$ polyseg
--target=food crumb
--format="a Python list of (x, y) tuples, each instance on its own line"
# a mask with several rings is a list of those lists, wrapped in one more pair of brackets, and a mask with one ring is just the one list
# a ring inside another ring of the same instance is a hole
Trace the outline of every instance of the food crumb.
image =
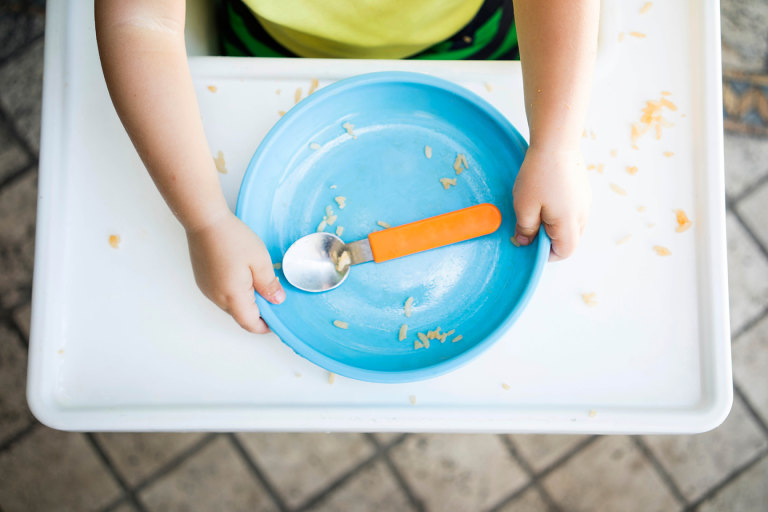
[(341, 329), (348, 329), (349, 324), (347, 322), (339, 320), (334, 320), (333, 323), (334, 326)]
[(596, 306), (597, 304), (596, 293), (594, 292), (590, 292), (588, 293), (582, 293), (582, 299), (585, 304), (590, 307)]
[(110, 246), (115, 249), (118, 249), (121, 240), (119, 235), (114, 235), (114, 234), (109, 236), (108, 241)]
[(414, 298), (412, 297), (408, 297), (405, 302), (404, 305), (404, 313), (406, 317), (411, 317), (413, 304), (414, 302)]
[(641, 213), (645, 211), (646, 209), (646, 207), (642, 205), (638, 205), (636, 209), (637, 209), (637, 211)]
[(431, 159), (432, 155), (432, 150), (431, 146), (427, 145), (425, 145), (424, 151), (427, 159)]
[(328, 188), (332, 189), (336, 189), (337, 187), (337, 185), (333, 184)]
[(402, 324), (400, 327), (398, 334), (398, 339), (399, 341), (403, 341), (407, 336), (407, 331), (408, 327), (407, 324)]
[(300, 87), (298, 88), (297, 88), (294, 94), (294, 102), (297, 103), (301, 100), (302, 95), (302, 91)]
[(655, 245), (654, 247), (653, 245), (653, 250), (660, 256), (667, 256), (671, 255), (671, 251), (663, 246)]
[(668, 158), (674, 156), (674, 152), (668, 151), (667, 151), (663, 153), (663, 156), (668, 157)]
[(618, 35), (618, 41), (620, 44), (623, 40), (625, 36), (625, 34), (624, 32), (620, 32)]
[(637, 38), (646, 38), (646, 34), (645, 34), (641, 32), (633, 31), (628, 34), (631, 36)]
[(418, 331), (417, 336), (422, 343), (428, 348), (429, 346), (429, 338), (423, 333)]
[(494, 89), (493, 88), (492, 86), (489, 82), (485, 82), (484, 84), (487, 91), (490, 92)]
[(439, 180), (445, 190), (449, 189), (451, 186), (455, 186), (457, 181), (456, 178), (448, 178), (444, 177)]
[(273, 269), (278, 270), (280, 270), (282, 268), (282, 264), (279, 262), (273, 264)]
[(677, 209), (676, 214), (677, 226), (675, 230), (677, 233), (681, 233), (687, 230), (691, 227), (692, 223), (685, 213), (682, 209)]
[(583, 138), (587, 138), (588, 137), (588, 133), (586, 129), (584, 129), (582, 135)]
[(598, 412), (594, 410), (590, 410), (588, 413), (589, 417), (592, 418), (596, 417), (597, 413)]
[(631, 239), (632, 235), (630, 234), (627, 235), (616, 241), (616, 245), (621, 245), (625, 243)]
[(501, 386), (504, 390), (510, 390), (511, 388), (511, 386), (510, 385), (506, 383), (502, 383)]
[(391, 225), (384, 221), (379, 220), (377, 223), (380, 227), (387, 229), (391, 227)]
[(664, 90), (666, 91), (661, 91), (661, 95), (664, 96), (668, 96), (672, 94), (670, 91), (668, 91)]
[(308, 91), (308, 96), (312, 94), (312, 93), (316, 91), (319, 85), (319, 82), (317, 78), (312, 78), (310, 87)]
[(641, 7), (640, 11), (640, 14), (644, 14), (648, 12), (651, 8), (652, 6), (652, 2), (648, 1)]
[(335, 375), (333, 372), (329, 372), (328, 375), (328, 383), (330, 384), (334, 384), (335, 380)]
[(341, 237), (343, 233), (344, 229), (343, 226), (337, 226), (336, 230), (335, 232), (337, 236)]
[(462, 39), (464, 42), (468, 44), (472, 42), (472, 37), (467, 35), (465, 35)]
[(217, 92), (217, 87), (213, 85), (209, 85), (207, 88), (210, 92), (215, 93)]
[(344, 250), (339, 257), (335, 264), (335, 269), (340, 273), (344, 273), (351, 264), (351, 259), (350, 254), (348, 250)]
[(513, 235), (511, 238), (510, 236), (510, 242), (516, 247), (521, 247), (521, 245)]
[(327, 218), (327, 224), (332, 226), (336, 221), (338, 217), (336, 216), (338, 215), (332, 215)]
[(338, 196), (333, 199), (337, 202), (337, 203), (340, 209), (344, 209), (344, 208), (346, 205), (346, 197), (344, 196)]
[(415, 340), (414, 343), (414, 350), (421, 349), (419, 348), (424, 348), (424, 346), (419, 340)]
[(342, 126), (346, 131), (352, 138), (356, 139), (357, 137), (354, 132), (354, 125), (349, 122), (345, 122)]
[(56, 352), (60, 355), (63, 355), (64, 353), (64, 349), (60, 349)]
[(410, 395), (409, 398), (411, 405), (416, 405), (416, 396), (414, 395)]
[(324, 218), (319, 224), (317, 227), (316, 232), (321, 232), (325, 230), (327, 226), (327, 222)]
[(627, 173), (631, 175), (634, 175), (638, 173), (638, 167), (636, 166), (627, 166), (626, 169)]
[(286, 112), (282, 110), (278, 110), (278, 114), (280, 117), (284, 116)]
[(276, 95), (280, 95), (281, 91), (281, 89), (276, 89), (275, 93)]
[(604, 164), (600, 163), (601, 164), (598, 164), (596, 169), (599, 174), (603, 174), (604, 168)]
[(617, 157), (618, 151), (615, 149), (614, 149), (610, 151), (610, 155), (613, 157)]
[(315, 150), (319, 150), (321, 147), (322, 146), (318, 143), (314, 142), (309, 145), (310, 149)]
[(468, 169), (468, 164), (464, 154), (458, 153), (453, 166), (453, 167), (457, 175), (460, 175), (464, 169)]
[(217, 156), (213, 159), (216, 168), (219, 173), (223, 174), (227, 174), (225, 159), (222, 151), (218, 151)]
[(302, 376), (303, 375), (299, 372), (295, 372), (294, 374), (296, 378), (301, 378)]
[(648, 228), (652, 228), (655, 227), (655, 223), (648, 223), (647, 226)]
[(592, 130), (590, 130), (590, 137), (592, 140), (596, 140), (597, 137), (596, 136), (595, 132)]
[(613, 183), (609, 185), (612, 190), (616, 193), (623, 196), (626, 196), (627, 194), (626, 190), (619, 186)]
[(455, 343), (462, 340), (463, 339), (463, 335), (459, 335), (454, 338), (453, 337), (452, 343)]

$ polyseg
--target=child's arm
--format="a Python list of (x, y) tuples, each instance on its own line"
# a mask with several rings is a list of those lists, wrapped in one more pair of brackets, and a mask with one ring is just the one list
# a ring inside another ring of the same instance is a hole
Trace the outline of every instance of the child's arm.
[(523, 246), (531, 242), (542, 222), (552, 241), (551, 260), (566, 258), (574, 251), (587, 221), (591, 192), (579, 146), (587, 107), (596, 52), (599, 9), (599, 0), (515, 0), (514, 5), (525, 91), (525, 104), (530, 130), (530, 145), (514, 187), (514, 206), (517, 218), (516, 237)]
[(193, 268), (198, 286), (207, 297), (234, 317), (241, 326), (252, 332), (264, 332), (268, 330), (254, 302), (254, 290), (275, 304), (283, 301), (286, 296), (274, 273), (268, 252), (259, 238), (229, 211), (221, 190), (213, 160), (204, 133), (186, 57), (184, 38), (185, 0), (95, 0), (97, 38), (103, 70), (113, 103), (132, 141), (161, 194), (186, 231)]

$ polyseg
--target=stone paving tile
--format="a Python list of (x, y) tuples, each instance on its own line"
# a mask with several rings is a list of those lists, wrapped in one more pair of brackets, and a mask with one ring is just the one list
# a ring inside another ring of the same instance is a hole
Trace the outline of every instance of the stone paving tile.
[(766, 317), (734, 341), (732, 351), (734, 378), (749, 401), (764, 421), (768, 424), (768, 383), (765, 378), (768, 373), (768, 317)]
[(517, 435), (509, 436), (519, 453), (536, 472), (541, 471), (554, 462), (589, 436), (583, 435), (557, 435), (519, 434)]
[(727, 241), (728, 249), (728, 270), (730, 306), (731, 332), (738, 332), (744, 325), (758, 316), (768, 304), (768, 262), (756, 244), (733, 214), (728, 213), (726, 220)]
[(39, 152), (41, 106), (43, 63), (43, 39), (38, 39), (20, 54), (14, 57), (0, 67), (0, 105), (12, 120), (16, 129), (33, 151)]
[(18, 327), (24, 335), (27, 341), (29, 340), (30, 329), (31, 319), (31, 303), (26, 303), (15, 309), (13, 313), (13, 317), (14, 321)]
[(605, 436), (591, 444), (546, 477), (543, 481), (543, 485), (558, 505), (569, 512), (603, 510), (628, 512), (665, 511), (680, 510), (680, 506), (646, 458), (627, 436)]
[(278, 510), (263, 486), (252, 474), (242, 459), (226, 437), (219, 437), (186, 461), (178, 468), (141, 492), (140, 498), (150, 511), (165, 512), (209, 511), (250, 512)]
[(374, 446), (360, 434), (282, 434), (242, 433), (237, 435), (249, 453), (288, 505), (294, 507), (303, 503), (374, 452)]
[(0, 123), (0, 182), (29, 163), (29, 158), (18, 142), (14, 139), (5, 123)]
[(36, 173), (31, 172), (14, 181), (0, 191), (0, 306), (9, 307), (14, 305), (20, 301), (19, 288), (30, 285), (32, 277), (34, 250), (34, 236), (35, 228), (37, 184)]
[(731, 483), (699, 507), (698, 512), (754, 512), (768, 510), (768, 461), (768, 457), (764, 457), (761, 461), (744, 473), (740, 475)]
[(764, 248), (768, 248), (768, 182), (766, 182), (752, 193), (740, 201), (736, 207), (738, 212), (745, 223), (760, 241)]
[(726, 133), (724, 141), (725, 159), (725, 186), (726, 192), (729, 197), (739, 196), (747, 191), (751, 186), (768, 173), (768, 138), (760, 138), (737, 134)]
[(202, 438), (203, 434), (197, 433), (101, 433), (96, 436), (116, 468), (124, 478), (131, 486), (135, 486), (155, 472), (185, 449), (190, 447), (194, 442)]
[(720, 7), (721, 11), (722, 45), (723, 60), (724, 68), (729, 69), (748, 71), (764, 71), (768, 52), (768, 40), (765, 36), (765, 28), (768, 24), (768, 5), (765, 1), (721, 0)]
[(39, 426), (31, 433), (18, 441), (0, 455), (0, 505), (5, 512), (28, 511), (67, 511), (80, 512), (101, 509), (118, 498), (122, 492), (82, 434), (61, 432)]
[(390, 443), (403, 434), (399, 433), (376, 433), (372, 435), (374, 435), (376, 439), (380, 444), (385, 445)]
[(391, 457), (415, 494), (431, 511), (439, 512), (481, 510), (496, 504), (506, 496), (525, 485), (529, 479), (521, 467), (513, 460), (500, 438), (494, 435), (468, 435), (441, 434), (437, 435), (413, 435), (391, 450)]
[(16, 333), (0, 324), (0, 444), (30, 424), (32, 418), (26, 403), (25, 393), (26, 385), (26, 375), (27, 355)]
[(132, 505), (132, 504), (124, 502), (120, 505), (111, 511), (114, 512), (138, 512), (137, 508)]
[(519, 496), (498, 510), (498, 512), (549, 512), (549, 508), (539, 492), (535, 487), (531, 487)]
[(39, 8), (34, 8), (17, 1), (14, 6), (6, 3), (0, 7), (0, 61), (5, 59), (31, 41), (36, 38), (42, 36), (44, 29), (44, 11)]
[(368, 466), (325, 499), (309, 509), (313, 512), (354, 511), (357, 512), (403, 512), (414, 510), (412, 505), (383, 461), (380, 460)]
[(735, 398), (731, 413), (724, 423), (714, 430), (703, 434), (682, 436), (649, 436), (645, 439), (650, 449), (675, 482), (685, 498), (690, 501), (694, 501), (703, 495), (708, 489), (722, 481), (732, 472), (750, 460), (756, 452), (768, 447), (768, 441), (739, 399)]

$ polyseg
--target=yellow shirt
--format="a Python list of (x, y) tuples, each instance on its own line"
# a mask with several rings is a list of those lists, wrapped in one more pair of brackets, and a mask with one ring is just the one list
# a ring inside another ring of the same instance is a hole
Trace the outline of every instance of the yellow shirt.
[(471, 20), (481, 7), (483, 0), (242, 0), (254, 13), (268, 34), (285, 48), (302, 57), (319, 58), (369, 58), (398, 59), (414, 55), (455, 34)]

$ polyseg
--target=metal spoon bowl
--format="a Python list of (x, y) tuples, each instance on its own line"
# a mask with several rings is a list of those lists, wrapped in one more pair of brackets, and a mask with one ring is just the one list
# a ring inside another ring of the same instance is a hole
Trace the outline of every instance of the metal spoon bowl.
[(326, 291), (336, 288), (347, 278), (350, 269), (349, 254), (344, 241), (334, 234), (325, 232), (318, 232), (304, 236), (291, 245), (284, 255), (283, 260), (283, 272), (286, 278), (293, 286), (304, 291), (313, 292)]

